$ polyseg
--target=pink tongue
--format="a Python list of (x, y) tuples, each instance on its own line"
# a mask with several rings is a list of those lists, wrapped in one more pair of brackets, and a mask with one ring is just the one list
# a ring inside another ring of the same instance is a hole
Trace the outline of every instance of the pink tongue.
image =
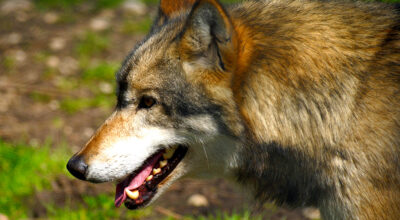
[(146, 178), (148, 177), (152, 170), (155, 165), (162, 154), (161, 153), (156, 155), (148, 161), (144, 168), (129, 182), (129, 177), (127, 178), (122, 182), (118, 184), (117, 185), (116, 189), (115, 204), (116, 207), (120, 207), (121, 205), (125, 200), (127, 196), (125, 191), (126, 187), (128, 190), (132, 190), (137, 188), (142, 185)]

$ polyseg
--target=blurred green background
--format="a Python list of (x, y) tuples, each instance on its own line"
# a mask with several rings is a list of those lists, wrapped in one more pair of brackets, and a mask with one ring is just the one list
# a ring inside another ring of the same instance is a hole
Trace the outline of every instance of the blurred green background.
[[(114, 208), (113, 202), (114, 188), (112, 184), (92, 184), (76, 180), (66, 170), (65, 165), (72, 153), (79, 150), (112, 110), (115, 104), (114, 89), (114, 74), (125, 56), (149, 29), (157, 10), (157, 0), (0, 0), (0, 220), (15, 219), (222, 219), (319, 219), (319, 211), (312, 209), (301, 209), (293, 210), (278, 208), (271, 204), (253, 204), (244, 193), (222, 180), (184, 180), (174, 185), (166, 195), (156, 204), (138, 211), (129, 211), (124, 208)], [(194, 198), (200, 198), (203, 203), (195, 203)], [(235, 0), (225, 0), (226, 4), (235, 3)]]

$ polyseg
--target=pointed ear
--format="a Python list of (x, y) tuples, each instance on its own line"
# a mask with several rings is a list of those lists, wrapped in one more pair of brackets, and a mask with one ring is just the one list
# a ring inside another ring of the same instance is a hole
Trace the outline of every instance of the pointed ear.
[(168, 17), (170, 17), (174, 14), (178, 12), (183, 10), (187, 10), (192, 8), (196, 1), (197, 0), (161, 0), (160, 3), (160, 9), (163, 13), (165, 15)]
[(180, 42), (180, 53), (182, 58), (193, 64), (209, 65), (205, 68), (212, 68), (219, 67), (219, 69), (225, 71), (231, 69), (236, 54), (234, 45), (235, 37), (234, 29), (231, 21), (227, 13), (219, 2), (215, 0), (199, 0), (194, 6), (190, 14)]
[(196, 0), (160, 0), (160, 2), (158, 14), (157, 18), (154, 24), (154, 26), (160, 26), (166, 22), (166, 21), (174, 16), (175, 16), (180, 12), (187, 10), (190, 10), (193, 6), (195, 4)]

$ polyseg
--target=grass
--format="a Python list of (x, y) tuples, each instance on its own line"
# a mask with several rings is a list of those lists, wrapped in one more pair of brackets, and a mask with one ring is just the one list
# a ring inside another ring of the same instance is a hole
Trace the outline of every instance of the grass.
[(50, 144), (48, 143), (38, 149), (24, 144), (19, 144), (13, 145), (0, 140), (0, 180), (0, 189), (2, 189), (0, 193), (0, 213), (4, 213), (12, 219), (23, 218), (27, 217), (26, 206), (26, 198), (33, 195), (36, 192), (50, 187), (50, 183), (57, 175), (65, 173), (65, 163), (66, 159), (65, 148), (58, 148), (58, 150), (53, 152), (50, 149)]
[[(65, 146), (56, 148), (58, 150), (52, 151), (50, 141), (39, 147), (33, 147), (26, 144), (12, 144), (4, 142), (0, 138), (0, 190), (0, 212), (12, 219), (28, 218), (31, 210), (28, 204), (35, 203), (35, 194), (43, 190), (51, 188), (51, 183), (58, 175), (66, 175), (70, 177), (65, 168), (66, 161), (71, 154)], [(83, 202), (76, 207), (68, 201), (66, 201), (66, 206), (60, 207), (51, 203), (45, 205), (47, 214), (50, 219), (133, 219), (144, 218), (152, 213), (151, 208), (147, 208), (136, 211), (128, 211), (124, 208), (116, 209), (113, 203), (113, 195), (103, 194), (95, 196), (83, 196)]]
[(10, 71), (15, 67), (16, 63), (15, 59), (13, 57), (9, 56), (4, 56), (2, 60), (2, 65), (5, 71)]
[(153, 21), (150, 17), (146, 17), (146, 18), (140, 20), (139, 22), (130, 20), (125, 20), (122, 26), (122, 33), (127, 34), (134, 34), (139, 33), (143, 34), (148, 32), (150, 29)]
[[(150, 5), (154, 5), (158, 4), (160, 0), (140, 0), (144, 3)], [(244, 0), (220, 0), (220, 2), (227, 4), (235, 3), (243, 1)]]
[(76, 46), (75, 47), (75, 52), (76, 56), (78, 59), (81, 69), (86, 69), (90, 67), (90, 65), (91, 61), (100, 56), (107, 51), (110, 47), (110, 41), (106, 33), (98, 33), (91, 31), (86, 31), (82, 36), (78, 37)]
[(48, 95), (36, 92), (32, 92), (29, 94), (30, 98), (36, 102), (47, 103), (51, 101), (51, 97)]
[(35, 6), (39, 9), (44, 10), (55, 9), (69, 11), (74, 9), (83, 4), (90, 5), (94, 10), (98, 10), (117, 7), (119, 5), (124, 1), (122, 0), (34, 0)]
[(108, 8), (114, 8), (120, 5), (124, 0), (99, 0), (95, 1), (95, 8), (96, 10)]
[(107, 36), (103, 35), (99, 35), (98, 33), (90, 31), (87, 31), (78, 41), (76, 48), (76, 50), (77, 54), (81, 57), (90, 57), (101, 53), (106, 51), (110, 46), (110, 42)]
[(60, 102), (60, 109), (70, 114), (73, 114), (80, 111), (91, 108), (99, 108), (111, 109), (115, 104), (115, 97), (114, 93), (116, 85), (112, 84), (112, 92), (104, 92), (100, 85), (104, 84), (114, 83), (114, 76), (120, 64), (112, 62), (101, 62), (93, 66), (88, 67), (84, 70), (82, 72), (81, 80), (73, 79), (72, 78), (66, 79), (62, 79), (59, 81), (58, 86), (61, 90), (66, 91), (73, 90), (79, 88), (87, 88), (91, 91), (92, 95), (80, 98), (75, 97), (65, 98)]
[[(111, 201), (113, 200), (109, 195), (101, 194), (96, 197), (84, 197), (84, 204), (78, 208), (72, 209), (68, 206), (61, 209), (50, 205), (48, 209), (50, 219), (69, 220), (74, 220), (97, 219), (101, 220), (112, 219), (145, 219), (151, 216), (154, 218), (155, 214), (151, 206), (137, 210), (128, 210), (123, 207), (116, 209)], [(264, 216), (258, 215), (251, 215), (249, 211), (239, 212), (240, 213), (235, 212), (231, 214), (220, 212), (214, 215), (202, 216), (184, 216), (182, 220), (262, 220)], [(160, 217), (159, 220), (176, 220), (176, 218), (170, 217)]]
[(77, 208), (72, 208), (72, 204), (67, 204), (66, 207), (58, 207), (52, 204), (47, 206), (48, 215), (50, 219), (67, 220), (77, 220), (96, 219), (100, 220), (115, 219), (142, 219), (147, 217), (151, 215), (152, 211), (151, 206), (140, 210), (130, 211), (122, 207), (118, 209), (114, 207), (113, 200), (114, 200), (112, 195), (105, 194), (101, 194), (96, 196), (83, 196), (84, 203), (79, 204)]
[[(83, 4), (90, 5), (93, 10), (99, 10), (109, 8), (114, 8), (120, 5), (124, 0), (34, 0), (35, 6), (39, 9), (44, 10), (55, 9), (69, 11), (74, 9), (78, 7)], [(144, 3), (150, 5), (155, 5), (159, 3), (159, 0), (140, 0)], [(226, 3), (232, 3), (240, 1), (241, 0), (221, 0), (221, 2)]]
[(262, 220), (263, 218), (263, 216), (259, 215), (253, 216), (249, 211), (246, 211), (238, 213), (235, 212), (231, 214), (225, 213), (218, 213), (215, 215), (203, 216), (193, 218), (196, 220)]
[[(70, 11), (78, 7), (83, 4), (90, 5), (93, 10), (97, 11), (102, 9), (118, 7), (124, 0), (33, 0), (37, 8), (42, 10), (57, 9), (66, 11)], [(144, 3), (150, 5), (155, 5), (159, 3), (159, 0), (140, 0)], [(244, 0), (219, 0), (225, 4), (230, 4), (240, 2)], [(384, 2), (388, 2), (393, 3), (400, 2), (400, 0), (381, 0)]]
[(83, 0), (34, 0), (35, 6), (40, 9), (68, 9), (76, 6), (84, 2)]
[(99, 80), (103, 81), (112, 82), (115, 80), (115, 73), (119, 67), (120, 65), (119, 63), (109, 62), (101, 62), (96, 65), (90, 67), (83, 71), (82, 76), (83, 80), (87, 82), (94, 80)]
[(85, 109), (94, 108), (104, 108), (109, 109), (115, 106), (114, 101), (114, 96), (111, 97), (108, 95), (99, 94), (101, 95), (97, 95), (93, 98), (83, 98), (77, 99), (73, 98), (69, 98), (62, 100), (60, 104), (60, 108), (67, 113), (72, 114), (76, 113)]

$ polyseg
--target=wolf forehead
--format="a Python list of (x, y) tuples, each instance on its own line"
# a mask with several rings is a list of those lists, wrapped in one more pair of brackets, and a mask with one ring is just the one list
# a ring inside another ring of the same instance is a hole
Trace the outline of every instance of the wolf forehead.
[(117, 86), (117, 93), (118, 97), (125, 94), (128, 89), (137, 91), (144, 90), (163, 90), (173, 88), (176, 90), (183, 87), (183, 80), (180, 74), (179, 64), (177, 59), (179, 59), (174, 51), (174, 46), (177, 37), (181, 31), (183, 25), (178, 25), (183, 22), (174, 21), (178, 19), (183, 20), (184, 18), (179, 17), (161, 26), (153, 26), (151, 31), (141, 42), (137, 43), (134, 48), (124, 60), (120, 69), (116, 74)]
[(177, 71), (178, 65), (179, 55), (176, 50), (176, 45), (183, 30), (184, 22), (187, 17), (187, 13), (180, 16), (175, 17), (164, 24), (160, 25), (154, 25), (151, 31), (142, 41), (138, 43), (125, 59), (120, 69), (116, 75), (117, 83), (126, 81), (133, 84), (137, 81), (143, 87), (145, 83), (146, 79), (151, 82), (151, 87), (163, 80), (167, 80), (174, 77), (181, 72)]

